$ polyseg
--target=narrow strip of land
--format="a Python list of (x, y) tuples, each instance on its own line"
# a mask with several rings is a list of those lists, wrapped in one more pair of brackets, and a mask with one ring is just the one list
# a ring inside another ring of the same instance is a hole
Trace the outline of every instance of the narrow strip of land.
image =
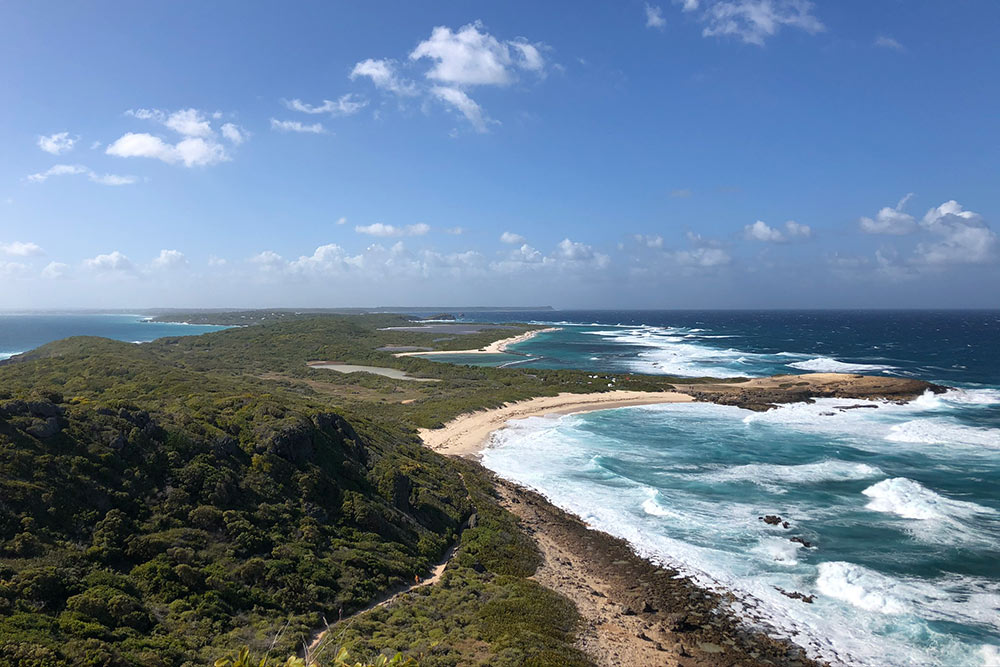
[(477, 349), (467, 350), (423, 351), (403, 352), (395, 354), (396, 357), (410, 356), (451, 355), (494, 354), (501, 354), (506, 352), (509, 346), (526, 341), (542, 333), (546, 332), (557, 331), (559, 327), (551, 327), (547, 328), (534, 330), (508, 338), (495, 341), (484, 347)]

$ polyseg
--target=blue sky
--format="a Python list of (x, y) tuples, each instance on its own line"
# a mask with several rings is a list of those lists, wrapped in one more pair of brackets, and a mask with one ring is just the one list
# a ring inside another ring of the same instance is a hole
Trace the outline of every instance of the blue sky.
[(551, 304), (560, 307), (997, 307), (1000, 282), (995, 224), (1000, 216), (1000, 5), (994, 2), (739, 0), (641, 2), (348, 2), (244, 3), (9, 2), (0, 7), (0, 83), (8, 101), (0, 109), (0, 308), (53, 307), (467, 305)]

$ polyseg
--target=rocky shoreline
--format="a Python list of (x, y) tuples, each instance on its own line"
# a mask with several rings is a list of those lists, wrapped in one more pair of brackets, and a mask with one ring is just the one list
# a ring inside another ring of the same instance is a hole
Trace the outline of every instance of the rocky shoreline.
[(749, 625), (726, 607), (726, 596), (703, 588), (676, 571), (655, 565), (635, 554), (627, 542), (586, 526), (582, 520), (554, 506), (539, 494), (502, 479), (494, 478), (503, 505), (520, 519), (522, 527), (536, 541), (544, 559), (533, 579), (572, 600), (581, 616), (576, 645), (600, 666), (647, 665), (716, 667), (742, 665), (814, 666), (826, 664), (808, 658), (804, 650), (790, 641), (771, 637)]
[(781, 375), (730, 383), (722, 382), (715, 384), (675, 384), (676, 390), (689, 395), (698, 401), (735, 406), (756, 411), (766, 411), (787, 403), (805, 402), (810, 403), (819, 398), (842, 398), (862, 400), (884, 400), (906, 402), (916, 399), (928, 391), (938, 394), (948, 391), (947, 387), (916, 379), (887, 376), (871, 376), (856, 374), (826, 373), (815, 373), (802, 375)]

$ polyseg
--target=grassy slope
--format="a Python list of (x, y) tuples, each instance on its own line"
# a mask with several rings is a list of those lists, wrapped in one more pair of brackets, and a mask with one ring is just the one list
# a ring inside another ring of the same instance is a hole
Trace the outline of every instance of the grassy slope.
[[(396, 315), (299, 319), (138, 346), (95, 338), (75, 338), (51, 344), (0, 368), (0, 664), (202, 664), (243, 642), (263, 647), (280, 634), (275, 650), (288, 653), (325, 617), (348, 613), (429, 568), (457, 536), (473, 511), (480, 520), (464, 534), (456, 565), (441, 584), (423, 591), (413, 603), (368, 615), (340, 636), (363, 653), (386, 647), (421, 654), (423, 664), (581, 664), (583, 659), (569, 647), (575, 613), (566, 601), (525, 578), (534, 571), (535, 548), (492, 498), (489, 483), (475, 467), (422, 449), (413, 429), (440, 423), (461, 412), (532, 396), (606, 389), (582, 372), (466, 368), (376, 352), (383, 344), (440, 346), (440, 334), (378, 330), (402, 322)], [(417, 387), (367, 374), (342, 375), (304, 366), (315, 358), (389, 366), (442, 380)], [(443, 342), (457, 348), (476, 347), (517, 332), (493, 331)], [(629, 389), (669, 389), (668, 380), (640, 377), (617, 383)]]

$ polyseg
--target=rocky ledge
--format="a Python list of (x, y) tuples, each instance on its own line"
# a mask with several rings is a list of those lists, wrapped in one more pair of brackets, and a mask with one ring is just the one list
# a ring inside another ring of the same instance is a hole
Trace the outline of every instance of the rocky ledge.
[(843, 398), (865, 400), (886, 400), (904, 402), (912, 400), (929, 391), (936, 394), (945, 392), (949, 388), (920, 380), (887, 376), (870, 376), (854, 374), (826, 373), (799, 375), (782, 375), (730, 383), (722, 382), (716, 384), (676, 385), (676, 389), (691, 396), (697, 400), (725, 405), (731, 405), (757, 411), (765, 411), (786, 403), (811, 402), (817, 398)]

